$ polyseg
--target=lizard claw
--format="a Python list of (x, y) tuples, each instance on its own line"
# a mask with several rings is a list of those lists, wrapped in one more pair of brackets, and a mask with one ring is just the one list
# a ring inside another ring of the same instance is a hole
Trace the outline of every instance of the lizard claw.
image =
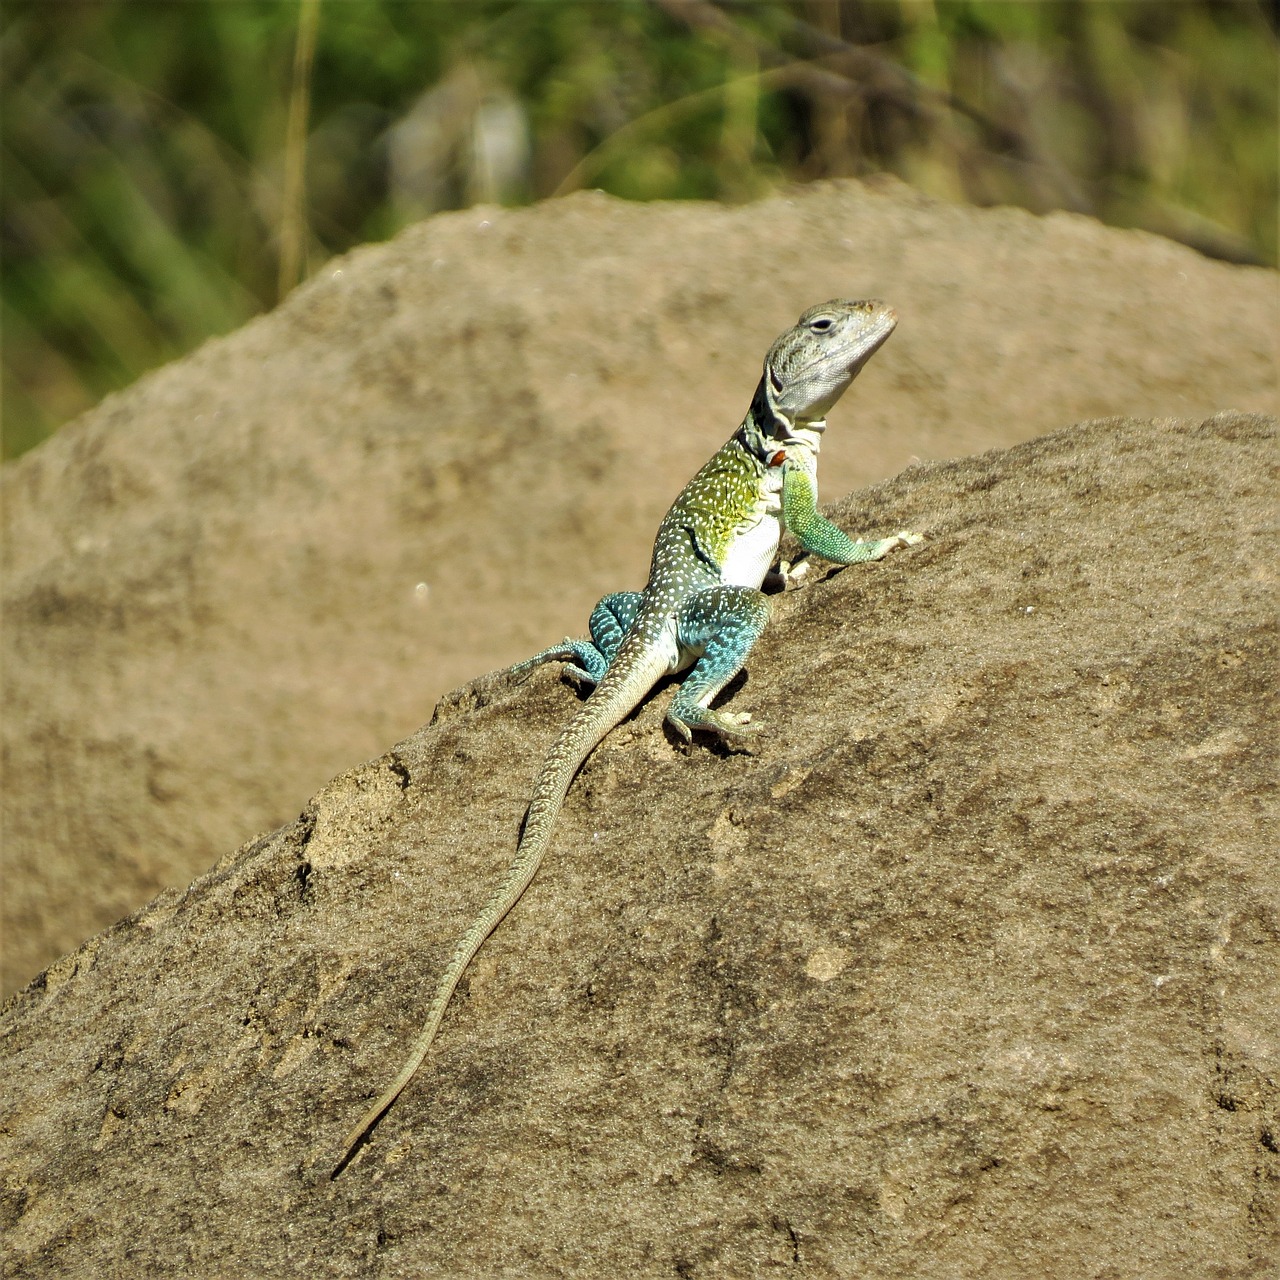
[(667, 717), (667, 721), (678, 734), (686, 745), (692, 745), (692, 733), (689, 726), (682, 720), (674, 717), (669, 714)]
[(780, 562), (779, 570), (784, 582), (784, 588), (792, 588), (800, 585), (800, 581), (810, 572), (810, 561), (805, 559), (795, 563), (784, 561)]

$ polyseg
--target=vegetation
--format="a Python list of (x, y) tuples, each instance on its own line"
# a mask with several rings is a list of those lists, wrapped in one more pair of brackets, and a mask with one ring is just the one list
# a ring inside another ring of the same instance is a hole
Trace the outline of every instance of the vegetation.
[(928, 192), (976, 203), (1082, 210), (1117, 225), (1148, 227), (1230, 260), (1275, 264), (1277, 200), (1277, 36), (1259, 0), (765, 0), (745, 5), (727, 0), (167, 0), (6, 0), (2, 14), (2, 279), (4, 456), (15, 456), (109, 391), (267, 307), (323, 259), (436, 210), (481, 201), (521, 203), (592, 185), (630, 199), (755, 197), (787, 181), (890, 170)]

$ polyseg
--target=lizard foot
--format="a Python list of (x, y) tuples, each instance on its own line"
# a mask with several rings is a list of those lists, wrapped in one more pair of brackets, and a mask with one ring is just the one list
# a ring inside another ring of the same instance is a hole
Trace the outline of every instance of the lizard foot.
[(508, 668), (507, 674), (513, 684), (520, 685), (527, 681), (536, 667), (549, 660), (541, 655), (537, 657), (522, 661)]
[(673, 707), (668, 711), (667, 720), (686, 742), (692, 742), (692, 730), (714, 733), (727, 742), (743, 739), (761, 731), (764, 726), (758, 722), (752, 722), (751, 712), (718, 712), (697, 706), (691, 708), (683, 707), (678, 711)]
[(768, 575), (767, 580), (776, 588), (780, 588), (784, 591), (793, 591), (804, 583), (800, 581), (809, 571), (809, 561), (778, 561), (777, 570)]
[(562, 679), (581, 692), (588, 692), (594, 688), (599, 681), (587, 671), (573, 663), (566, 663), (561, 672)]
[(901, 531), (891, 537), (883, 539), (874, 545), (872, 553), (868, 558), (872, 560), (878, 560), (895, 550), (919, 544), (924, 540), (923, 535), (906, 531)]

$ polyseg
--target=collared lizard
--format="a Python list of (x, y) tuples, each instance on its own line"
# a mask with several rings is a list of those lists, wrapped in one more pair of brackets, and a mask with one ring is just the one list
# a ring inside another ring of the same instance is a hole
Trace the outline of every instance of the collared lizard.
[(709, 704), (739, 671), (769, 618), (769, 601), (760, 588), (774, 560), (784, 526), (811, 552), (840, 565), (871, 561), (922, 539), (905, 531), (877, 541), (855, 541), (817, 511), (816, 466), (826, 414), (897, 325), (896, 312), (883, 302), (834, 300), (810, 309), (770, 347), (750, 409), (736, 432), (686, 486), (658, 527), (646, 589), (605, 595), (590, 616), (591, 640), (565, 640), (510, 669), (518, 677), (544, 661), (564, 661), (566, 675), (594, 690), (553, 744), (537, 777), (514, 859), (495, 891), (463, 935), (438, 981), (422, 1031), (397, 1076), (345, 1138), (335, 1176), (414, 1075), (431, 1045), (456, 985), (483, 942), (520, 898), (537, 871), (570, 784), (592, 749), (642, 701), (662, 676), (692, 667), (666, 711), (666, 720), (687, 743), (698, 729), (732, 741), (758, 729), (748, 714), (713, 711)]

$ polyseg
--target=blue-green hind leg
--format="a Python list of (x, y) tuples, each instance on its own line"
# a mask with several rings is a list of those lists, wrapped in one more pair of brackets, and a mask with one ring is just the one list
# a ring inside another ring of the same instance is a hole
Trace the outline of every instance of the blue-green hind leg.
[(518, 678), (523, 678), (536, 666), (544, 662), (559, 661), (566, 663), (563, 674), (578, 685), (595, 685), (602, 679), (633, 621), (642, 599), (639, 592), (620, 592), (607, 595), (599, 601), (592, 612), (590, 622), (591, 640), (566, 639), (515, 665), (509, 671)]
[(676, 620), (680, 646), (701, 654), (672, 701), (666, 718), (687, 742), (695, 729), (713, 732), (725, 738), (740, 737), (759, 728), (749, 724), (750, 714), (711, 711), (708, 705), (743, 666), (750, 651), (766, 625), (770, 611), (768, 599), (759, 591), (748, 587), (724, 586), (699, 591), (687, 602)]
[(606, 668), (613, 660), (632, 624), (642, 602), (642, 592), (617, 592), (605, 596), (597, 604), (591, 615), (589, 628), (596, 647), (605, 659)]

